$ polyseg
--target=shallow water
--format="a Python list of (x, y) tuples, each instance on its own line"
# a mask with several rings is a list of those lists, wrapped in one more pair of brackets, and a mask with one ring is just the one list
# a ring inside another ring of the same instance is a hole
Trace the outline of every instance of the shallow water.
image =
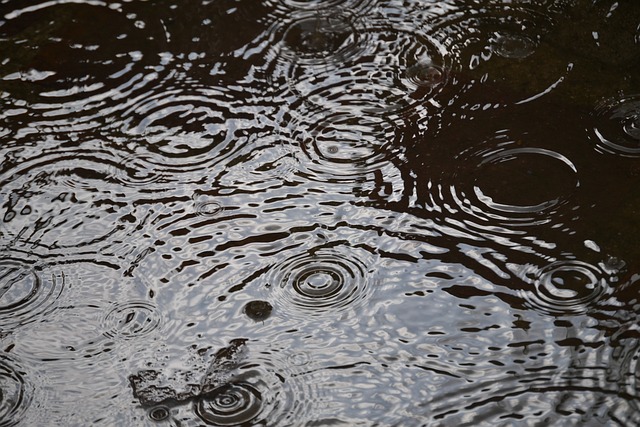
[(245, 426), (634, 426), (640, 424), (640, 301), (640, 221), (640, 3), (608, 0), (388, 0), (202, 0), (196, 1), (4, 0), (0, 5), (0, 350), (0, 425)]

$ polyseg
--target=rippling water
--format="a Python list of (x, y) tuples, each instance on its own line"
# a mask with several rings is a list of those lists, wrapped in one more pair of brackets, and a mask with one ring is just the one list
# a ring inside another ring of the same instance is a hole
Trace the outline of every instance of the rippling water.
[(640, 425), (640, 253), (638, 249), (640, 196), (640, 4), (610, 0), (211, 0), (165, 1), (5, 0), (0, 13), (0, 426), (66, 425), (179, 426), (631, 426)]

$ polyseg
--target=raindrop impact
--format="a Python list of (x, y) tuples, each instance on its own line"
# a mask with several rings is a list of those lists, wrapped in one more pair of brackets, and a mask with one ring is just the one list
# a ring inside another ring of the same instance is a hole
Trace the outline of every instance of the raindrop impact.
[(584, 314), (599, 301), (613, 292), (603, 272), (596, 266), (577, 260), (555, 261), (540, 269), (526, 269), (525, 278), (534, 287), (530, 290), (523, 292), (523, 296), (531, 307), (542, 312), (556, 316)]
[(301, 160), (302, 173), (315, 180), (323, 181), (330, 180), (334, 182), (356, 182), (367, 174), (382, 169), (392, 158), (390, 147), (395, 136), (393, 123), (372, 114), (333, 113), (328, 115), (320, 113), (292, 123), (288, 126), (293, 130), (293, 138), (300, 141), (302, 150), (305, 155)]
[(162, 320), (160, 314), (155, 306), (145, 301), (127, 301), (127, 302), (113, 305), (102, 321), (104, 333), (107, 337), (117, 337), (125, 339), (133, 339), (147, 335), (159, 328)]
[(230, 383), (217, 388), (199, 398), (196, 404), (196, 411), (198, 416), (205, 422), (210, 425), (221, 426), (231, 426), (244, 425), (255, 419), (261, 411), (262, 405), (261, 394), (249, 384), (241, 383)]
[(436, 40), (410, 30), (391, 28), (386, 24), (375, 22), (359, 23), (353, 30), (357, 36), (339, 46), (345, 46), (330, 54), (322, 49), (314, 59), (302, 60), (282, 52), (282, 66), (277, 69), (273, 78), (284, 77), (297, 98), (310, 105), (342, 112), (349, 112), (355, 115), (393, 116), (415, 110), (426, 103), (439, 104), (434, 99), (448, 85), (450, 70), (445, 50)]
[(200, 215), (204, 216), (213, 217), (218, 215), (223, 212), (224, 208), (214, 197), (206, 194), (197, 193), (192, 196), (194, 203), (194, 210)]
[(503, 57), (513, 59), (522, 59), (527, 57), (533, 53), (537, 47), (535, 42), (526, 36), (506, 33), (498, 33), (493, 40), (492, 47), (493, 52)]
[(301, 19), (293, 23), (287, 30), (284, 36), (284, 40), (285, 44), (292, 54), (302, 59), (313, 62), (314, 59), (319, 60), (325, 60), (327, 55), (339, 55), (341, 51), (348, 49), (348, 45), (354, 43), (354, 28), (350, 23), (348, 18), (337, 13), (332, 13), (334, 14), (313, 16)]
[(593, 115), (594, 125), (592, 129), (592, 138), (596, 144), (596, 149), (600, 151), (627, 157), (640, 157), (640, 95), (632, 96), (606, 100), (596, 107)]
[(375, 274), (374, 257), (364, 249), (346, 246), (318, 248), (290, 258), (275, 267), (268, 276), (266, 290), (268, 290), (275, 307), (289, 313), (305, 316), (310, 315), (325, 315), (355, 308), (368, 298), (372, 291)]

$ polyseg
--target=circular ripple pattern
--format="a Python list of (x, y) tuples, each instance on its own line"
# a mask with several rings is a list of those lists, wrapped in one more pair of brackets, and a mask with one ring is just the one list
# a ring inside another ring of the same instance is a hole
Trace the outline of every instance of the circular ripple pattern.
[(242, 356), (236, 359), (226, 359), (217, 361), (225, 364), (225, 368), (212, 371), (209, 377), (205, 378), (205, 392), (194, 402), (196, 415), (209, 425), (300, 425), (309, 420), (317, 394), (316, 385), (305, 376), (309, 373), (309, 366), (297, 366), (291, 363), (288, 357), (289, 352), (282, 347), (289, 345), (283, 343), (264, 346), (250, 340), (242, 351)]
[(294, 10), (311, 10), (330, 9), (338, 7), (344, 10), (356, 10), (365, 8), (372, 1), (368, 0), (292, 0), (266, 0), (266, 3), (275, 5), (281, 5)]
[[(587, 379), (597, 378), (598, 372), (586, 370), (573, 378), (568, 374), (563, 375), (564, 379), (550, 380), (548, 376), (530, 377), (518, 382), (510, 378), (496, 380), (494, 384), (478, 384), (474, 390), (459, 390), (465, 398), (464, 402), (459, 402), (460, 393), (450, 397), (451, 401), (431, 412), (434, 425), (459, 426), (494, 425), (540, 425), (540, 420), (544, 420), (543, 424), (549, 426), (620, 425), (635, 425), (632, 420), (635, 416), (623, 400), (616, 396), (615, 392), (601, 386), (597, 381)], [(504, 422), (508, 420), (517, 422)]]
[(192, 197), (194, 204), (194, 209), (196, 213), (202, 216), (213, 217), (217, 216), (223, 212), (224, 208), (216, 198), (212, 196), (205, 194), (197, 192)]
[(264, 135), (254, 134), (250, 135), (246, 144), (235, 153), (233, 159), (224, 164), (223, 170), (215, 181), (225, 188), (224, 192), (235, 191), (255, 191), (267, 188), (280, 188), (284, 182), (290, 180), (299, 167), (295, 148), (292, 142), (282, 134), (268, 134)]
[(598, 106), (593, 115), (594, 124), (593, 135), (597, 150), (628, 157), (640, 157), (640, 96), (635, 96), (623, 97), (605, 101)]
[(23, 159), (18, 166), (0, 175), (0, 197), (5, 199), (1, 216), (4, 220), (0, 234), (20, 244), (31, 245), (31, 250), (45, 251), (48, 255), (53, 251), (65, 249), (65, 255), (87, 247), (102, 244), (118, 237), (122, 238), (130, 232), (130, 222), (123, 219), (130, 211), (122, 201), (122, 183), (128, 182), (127, 187), (143, 184), (136, 183), (132, 176), (136, 175), (143, 182), (154, 181), (141, 169), (149, 167), (139, 165), (139, 159), (118, 168), (118, 159), (106, 150), (95, 146), (86, 150), (63, 150)]
[(143, 138), (148, 150), (171, 159), (185, 160), (185, 158), (207, 154), (227, 142), (229, 125), (227, 121), (228, 117), (223, 99), (225, 95), (218, 89), (197, 87), (192, 81), (188, 89), (176, 85), (155, 92), (134, 105), (122, 114), (123, 132), (132, 137)]
[[(538, 48), (541, 41), (555, 24), (559, 9), (545, 5), (538, 6), (531, 3), (514, 5), (505, 3), (476, 8), (463, 7), (444, 9), (445, 13), (434, 13), (428, 33), (445, 46), (451, 61), (455, 64), (453, 68), (459, 68), (469, 72), (466, 91), (476, 86), (482, 91), (484, 102), (493, 99), (501, 103), (507, 100), (516, 103), (528, 102), (549, 92), (562, 82), (571, 66), (565, 61), (549, 56), (545, 58), (545, 66), (541, 67), (531, 59)], [(512, 77), (521, 75), (526, 77), (521, 79)], [(508, 86), (504, 86), (505, 81), (509, 82)]]
[(30, 386), (26, 381), (24, 377), (24, 373), (20, 367), (16, 362), (4, 355), (0, 355), (0, 427), (6, 427), (18, 425), (22, 420), (22, 416), (28, 408), (31, 403), (32, 397), (32, 391)]
[(612, 377), (617, 378), (621, 388), (625, 392), (630, 396), (635, 398), (630, 402), (636, 411), (640, 410), (640, 349), (638, 339), (626, 341), (614, 350), (614, 357), (617, 363), (612, 366), (611, 373)]
[(154, 408), (150, 410), (148, 414), (149, 418), (153, 420), (154, 421), (162, 421), (168, 418), (169, 418), (170, 414), (169, 408), (163, 406), (159, 406)]
[(242, 425), (251, 421), (259, 414), (262, 408), (262, 402), (260, 393), (249, 384), (239, 383), (231, 383), (215, 389), (199, 399), (196, 405), (196, 411), (198, 415), (202, 420), (211, 425), (231, 426)]
[(605, 297), (611, 295), (613, 291), (602, 271), (597, 267), (587, 263), (575, 260), (554, 262), (540, 269), (531, 269), (525, 272), (524, 277), (534, 288), (528, 292), (521, 292), (523, 297), (532, 308), (551, 315), (575, 315), (587, 312), (592, 306)]
[(288, 259), (271, 270), (266, 279), (266, 285), (275, 307), (289, 313), (305, 316), (330, 315), (339, 311), (353, 309), (369, 297), (374, 279), (374, 262), (372, 254), (361, 248), (346, 246), (337, 246), (333, 247), (318, 247)]
[(431, 191), (430, 196), (434, 205), (439, 209), (444, 206), (455, 212), (462, 211), (486, 223), (501, 226), (530, 226), (548, 223), (561, 216), (564, 207), (570, 208), (569, 201), (579, 186), (576, 166), (567, 158), (556, 151), (533, 147), (521, 147), (519, 143), (510, 141), (506, 137), (504, 142), (497, 142), (498, 148), (468, 150), (459, 156), (460, 163), (454, 173), (448, 186), (437, 191)]
[(394, 123), (372, 114), (330, 113), (319, 112), (305, 120), (295, 121), (290, 124), (293, 139), (299, 142), (305, 155), (301, 165), (302, 171), (308, 178), (324, 181), (356, 181), (367, 174), (383, 168), (392, 158), (390, 147), (395, 137), (395, 127)]
[(502, 33), (497, 33), (493, 41), (492, 46), (493, 52), (505, 58), (518, 59), (525, 58), (533, 53), (537, 47), (535, 41), (526, 36), (517, 34)]
[(132, 339), (141, 337), (151, 333), (159, 328), (162, 320), (160, 314), (155, 306), (145, 301), (128, 301), (128, 302), (115, 305), (108, 311), (103, 321), (103, 326), (104, 334), (108, 337), (119, 337), (125, 339)]
[(350, 15), (338, 12), (305, 16), (295, 21), (288, 27), (283, 36), (284, 46), (282, 52), (283, 56), (289, 60), (308, 65), (321, 64), (343, 60), (355, 56), (360, 48), (361, 40), (353, 18)]
[[(451, 70), (443, 47), (433, 40), (419, 33), (368, 22), (364, 24), (352, 24), (353, 37), (342, 35), (340, 40), (355, 40), (347, 47), (337, 43), (326, 43), (320, 52), (314, 52), (313, 61), (295, 61), (283, 48), (283, 62), (281, 71), (295, 94), (307, 103), (338, 111), (351, 112), (355, 114), (386, 115), (418, 107), (435, 98), (447, 85)], [(296, 49), (291, 40), (285, 37), (284, 42), (290, 51)]]
[(65, 288), (65, 273), (52, 271), (46, 267), (31, 265), (9, 258), (0, 259), (0, 326), (13, 327), (32, 322), (52, 309)]
[(117, 166), (112, 166), (112, 173), (118, 182), (128, 187), (138, 187), (145, 188), (150, 185), (164, 181), (164, 174), (162, 170), (154, 164), (152, 156), (141, 154), (133, 154), (125, 157)]

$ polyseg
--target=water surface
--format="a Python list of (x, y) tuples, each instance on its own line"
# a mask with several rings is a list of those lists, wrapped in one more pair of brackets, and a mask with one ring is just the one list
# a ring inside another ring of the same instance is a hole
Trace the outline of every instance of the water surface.
[(639, 227), (640, 191), (640, 4), (609, 0), (382, 0), (215, 0), (163, 1), (5, 0), (0, 7), (0, 426), (64, 425), (183, 426), (633, 426), (640, 424)]

